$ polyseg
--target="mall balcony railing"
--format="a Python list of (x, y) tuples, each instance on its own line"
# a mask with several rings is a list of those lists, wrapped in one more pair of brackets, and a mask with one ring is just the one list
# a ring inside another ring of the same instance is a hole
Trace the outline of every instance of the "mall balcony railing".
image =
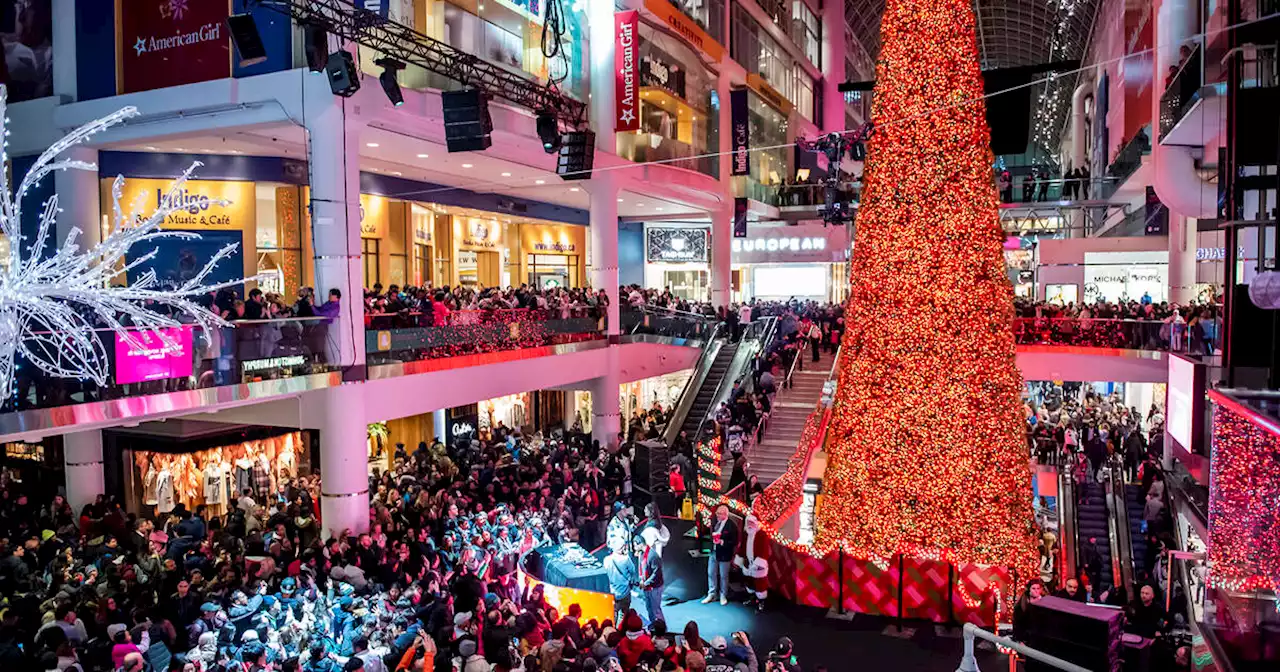
[(714, 327), (719, 322), (716, 318), (701, 314), (659, 307), (639, 306), (635, 307), (623, 307), (620, 312), (622, 325), (620, 333), (633, 335), (644, 334), (670, 338), (698, 340), (705, 343), (710, 340)]
[(719, 158), (712, 152), (700, 152), (692, 145), (658, 134), (643, 132), (619, 133), (617, 137), (617, 152), (620, 157), (639, 163), (659, 163), (695, 171), (716, 178), (719, 174)]
[(1088, 318), (1030, 318), (1015, 318), (1013, 326), (1016, 343), (1022, 345), (1091, 347), (1212, 354), (1219, 346), (1216, 339), (1206, 341), (1194, 335), (1184, 322), (1169, 322), (1158, 320), (1139, 320)]
[(1133, 137), (1124, 143), (1114, 159), (1107, 169), (1107, 176), (1114, 179), (1103, 190), (1098, 197), (1103, 199), (1109, 198), (1116, 188), (1136, 172), (1141, 165), (1143, 157), (1151, 154), (1150, 127), (1143, 126)]
[(1173, 77), (1168, 81), (1160, 100), (1159, 137), (1163, 139), (1178, 123), (1199, 97), (1204, 83), (1204, 75), (1202, 66), (1203, 50), (1200, 45), (1196, 44), (1189, 55), (1184, 59)]
[[(768, 186), (776, 191), (776, 199), (771, 203), (780, 207), (811, 206), (817, 206), (825, 204), (827, 186), (822, 184), (806, 183), (787, 184)], [(845, 202), (857, 199), (861, 186), (861, 182), (847, 181), (837, 185), (836, 199)]]
[(366, 314), (365, 340), (367, 365), (403, 363), (572, 343), (604, 338), (605, 319), (594, 309), (552, 310), (524, 309), (503, 309), (499, 310), (463, 310), (450, 312), (440, 321), (429, 315), (411, 312)]
[(0, 414), (195, 390), (340, 371), (344, 363), (339, 359), (337, 319), (318, 317), (235, 321), (228, 326), (208, 329), (193, 324), (164, 330), (170, 341), (169, 346), (158, 336), (138, 329), (132, 345), (109, 328), (94, 331), (107, 358), (110, 383), (102, 387), (92, 380), (69, 379), (50, 375), (20, 356), (16, 360), (13, 395), (0, 406)]

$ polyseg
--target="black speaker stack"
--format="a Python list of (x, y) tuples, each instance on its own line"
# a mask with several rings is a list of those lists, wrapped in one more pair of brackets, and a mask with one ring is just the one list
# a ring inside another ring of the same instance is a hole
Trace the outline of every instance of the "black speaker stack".
[[(1035, 649), (1081, 666), (1094, 672), (1117, 672), (1121, 671), (1123, 612), (1117, 609), (1086, 604), (1055, 597), (1045, 597), (1031, 604), (1028, 616), (1029, 626), (1026, 644)], [(1055, 672), (1057, 668), (1029, 659), (1025, 663), (1025, 672)]]
[(442, 92), (443, 114), (447, 148), (448, 152), (483, 151), (492, 145), (491, 135), (493, 126), (488, 107), (488, 96), (475, 88)]
[(557, 165), (557, 174), (564, 180), (583, 180), (590, 179), (594, 163), (595, 139), (595, 133), (590, 131), (574, 131), (563, 134)]

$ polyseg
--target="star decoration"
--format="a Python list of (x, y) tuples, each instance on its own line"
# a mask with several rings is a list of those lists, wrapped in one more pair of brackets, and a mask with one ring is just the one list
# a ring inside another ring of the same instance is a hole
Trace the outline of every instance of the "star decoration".
[(147, 51), (146, 42), (143, 37), (138, 37), (133, 47), (135, 50), (137, 56), (139, 56)]

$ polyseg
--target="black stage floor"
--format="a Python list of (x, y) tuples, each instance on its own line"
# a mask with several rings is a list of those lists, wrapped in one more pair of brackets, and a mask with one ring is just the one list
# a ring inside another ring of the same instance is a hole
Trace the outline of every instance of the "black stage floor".
[[(718, 602), (705, 605), (700, 603), (706, 592), (706, 559), (689, 556), (697, 541), (682, 536), (692, 524), (681, 520), (667, 520), (673, 538), (665, 553), (666, 601), (677, 600), (681, 602), (663, 607), (670, 631), (680, 632), (689, 620), (697, 621), (704, 640), (742, 630), (751, 636), (753, 645), (761, 656), (784, 636), (792, 637), (803, 672), (811, 672), (820, 664), (832, 672), (853, 670), (884, 671), (955, 672), (960, 662), (963, 646), (959, 628), (937, 629), (932, 622), (903, 621), (903, 630), (896, 628), (896, 619), (859, 615), (849, 622), (828, 618), (824, 610), (771, 600), (766, 611), (760, 614), (738, 601), (721, 607)], [(978, 661), (983, 670), (1007, 669), (1008, 659), (992, 651), (979, 650)]]

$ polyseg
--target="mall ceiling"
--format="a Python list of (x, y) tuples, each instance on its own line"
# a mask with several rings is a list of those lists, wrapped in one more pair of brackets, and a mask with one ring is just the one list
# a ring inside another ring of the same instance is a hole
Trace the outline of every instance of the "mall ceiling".
[[(973, 0), (978, 20), (978, 40), (983, 69), (1036, 65), (1054, 60), (1077, 59), (1083, 55), (1099, 0)], [(872, 60), (876, 59), (880, 46), (880, 20), (885, 7), (885, 0), (846, 0), (846, 19)], [(1061, 34), (1062, 48), (1058, 54), (1051, 55), (1050, 50), (1057, 34)]]

